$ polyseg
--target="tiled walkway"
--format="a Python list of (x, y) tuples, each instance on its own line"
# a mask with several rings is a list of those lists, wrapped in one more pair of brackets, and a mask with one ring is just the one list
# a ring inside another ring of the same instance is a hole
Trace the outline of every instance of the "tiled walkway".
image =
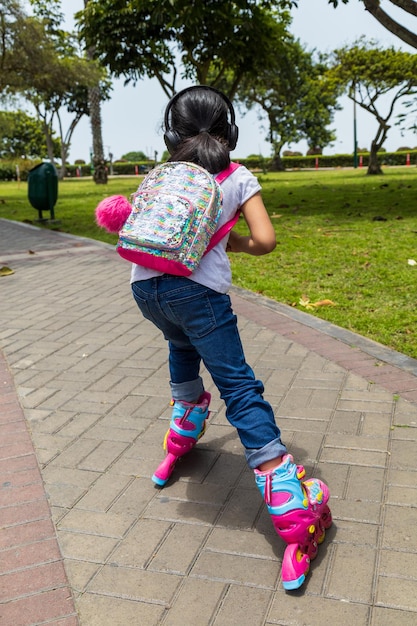
[(351, 624), (357, 626), (413, 625), (417, 623), (417, 506), (417, 362), (297, 311), (237, 289), (231, 294), (247, 356), (264, 385), (289, 449), (306, 470), (329, 483), (334, 523), (302, 590), (285, 594), (279, 576), (284, 544), (274, 534), (235, 433), (225, 419), (223, 405), (210, 381), (205, 377), (213, 398), (209, 430), (194, 451), (177, 467), (174, 479), (161, 492), (149, 480), (162, 455), (161, 442), (170, 416), (166, 346), (156, 331), (138, 313), (128, 290), (129, 268), (107, 245), (0, 220), (0, 264), (13, 268), (14, 274), (0, 278), (0, 472), (0, 626), (24, 626), (41, 624), (95, 626), (235, 626)]

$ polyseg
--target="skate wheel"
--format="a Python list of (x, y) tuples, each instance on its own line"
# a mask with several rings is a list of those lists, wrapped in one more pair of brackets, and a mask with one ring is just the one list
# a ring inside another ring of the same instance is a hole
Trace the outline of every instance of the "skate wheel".
[(314, 541), (311, 545), (310, 548), (309, 555), (311, 560), (313, 560), (317, 557), (318, 553), (318, 547), (317, 542)]
[(323, 511), (323, 513), (320, 519), (323, 526), (326, 529), (330, 528), (332, 524), (332, 517), (331, 512), (328, 506), (326, 506)]
[(296, 559), (298, 563), (300, 563), (304, 560), (308, 567), (306, 571), (303, 573), (307, 574), (309, 566), (310, 560), (310, 559), (300, 548), (298, 548), (296, 554)]

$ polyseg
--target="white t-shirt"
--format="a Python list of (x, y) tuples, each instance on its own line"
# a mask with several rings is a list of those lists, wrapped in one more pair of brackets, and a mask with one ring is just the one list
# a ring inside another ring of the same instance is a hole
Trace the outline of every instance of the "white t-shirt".
[[(225, 236), (218, 244), (203, 257), (198, 268), (187, 278), (221, 293), (227, 293), (231, 285), (231, 273), (229, 261), (226, 251), (228, 236)], [(260, 191), (261, 187), (256, 177), (244, 166), (240, 166), (221, 184), (223, 195), (223, 202), (222, 211), (219, 221), (218, 228), (233, 218), (237, 210), (256, 193)], [(146, 280), (164, 273), (132, 263), (131, 282)]]

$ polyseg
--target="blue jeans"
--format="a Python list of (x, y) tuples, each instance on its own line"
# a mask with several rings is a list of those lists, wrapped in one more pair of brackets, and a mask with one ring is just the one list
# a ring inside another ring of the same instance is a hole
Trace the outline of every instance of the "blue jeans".
[(229, 295), (219, 293), (186, 278), (165, 275), (132, 283), (133, 296), (144, 317), (159, 328), (169, 343), (169, 366), (173, 399), (195, 402), (204, 389), (200, 373), (201, 360), (210, 374), (226, 405), (226, 418), (236, 428), (245, 451), (248, 464), (252, 468), (286, 453), (286, 449), (280, 438), (280, 431), (276, 425), (272, 407), (263, 398), (264, 384), (255, 378), (253, 371), (246, 361), (237, 325), (237, 319), (232, 310)]

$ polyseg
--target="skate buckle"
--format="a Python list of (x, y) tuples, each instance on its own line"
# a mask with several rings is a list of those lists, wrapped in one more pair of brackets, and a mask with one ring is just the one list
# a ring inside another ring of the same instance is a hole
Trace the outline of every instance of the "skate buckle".
[(298, 467), (297, 465), (297, 470), (296, 475), (298, 480), (301, 480), (305, 475), (306, 474), (305, 469), (303, 466), (299, 465)]

